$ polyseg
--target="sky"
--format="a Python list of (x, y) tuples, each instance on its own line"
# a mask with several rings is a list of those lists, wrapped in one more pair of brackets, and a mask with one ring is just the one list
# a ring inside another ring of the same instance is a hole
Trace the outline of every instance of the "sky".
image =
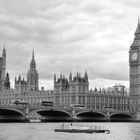
[(34, 49), (37, 68), (39, 75), (39, 79), (40, 87), (43, 86), (47, 89), (53, 89), (53, 76), (56, 72), (57, 77), (62, 73), (68, 76), (71, 71), (75, 75), (78, 71), (82, 76), (87, 71), (89, 76), (90, 88), (112, 86), (119, 83), (129, 87), (129, 62), (128, 55), (130, 46), (132, 43), (134, 38), (134, 34), (140, 14), (140, 0), (131, 1), (133, 0), (97, 0), (99, 1), (91, 0), (15, 0), (0, 0), (0, 48), (1, 54), (5, 43), (7, 55), (7, 64), (6, 68), (9, 73), (12, 86), (14, 86), (14, 77), (20, 75), (26, 78), (27, 73), (31, 59), (33, 49)]

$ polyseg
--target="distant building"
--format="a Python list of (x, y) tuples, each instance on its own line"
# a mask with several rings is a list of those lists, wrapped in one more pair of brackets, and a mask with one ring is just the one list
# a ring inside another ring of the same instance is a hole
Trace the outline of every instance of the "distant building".
[[(111, 90), (99, 89), (99, 91), (96, 87), (94, 90), (90, 90), (90, 91), (87, 95), (87, 108), (101, 110), (106, 110), (104, 109), (109, 108), (115, 110), (119, 110), (126, 111), (130, 110), (129, 97), (129, 95), (128, 94), (124, 94), (124, 91), (118, 91), (118, 88), (117, 90), (115, 89), (114, 91), (114, 87), (108, 89), (113, 89)], [(115, 87), (116, 89), (116, 86)]]
[(86, 74), (82, 77), (78, 72), (76, 75), (77, 76), (72, 77), (72, 73), (69, 74), (69, 79), (65, 78), (65, 76), (61, 74), (59, 78), (57, 79), (56, 80), (56, 75), (54, 75), (54, 93), (53, 100), (55, 105), (58, 106), (70, 106), (72, 104), (85, 104), (85, 95), (87, 94), (84, 94), (89, 92), (89, 85), (87, 72), (84, 73)]
[(99, 89), (99, 91), (96, 87), (94, 90), (89, 90), (89, 88), (88, 75), (86, 71), (85, 74), (83, 77), (78, 73), (73, 78), (71, 72), (69, 75), (69, 80), (63, 75), (61, 74), (59, 78), (56, 78), (56, 75), (54, 75), (54, 92), (53, 101), (55, 105), (55, 106), (68, 107), (72, 105), (80, 105), (85, 107), (86, 108), (100, 110), (104, 110), (107, 108), (109, 108), (115, 110), (120, 110), (127, 111), (130, 109), (129, 102), (129, 97), (125, 89), (125, 86), (121, 85), (116, 85), (107, 89)]
[(17, 80), (16, 76), (15, 79), (15, 92), (19, 94), (27, 93), (28, 89), (28, 85), (24, 78), (22, 80), (20, 75)]
[(0, 77), (0, 104), (3, 105), (10, 105), (14, 104), (15, 101), (23, 101), (27, 102), (32, 106), (36, 106), (41, 105), (41, 102), (44, 101), (52, 101), (53, 99), (53, 91), (51, 90), (44, 90), (44, 89), (39, 91), (38, 79), (39, 77), (38, 73), (36, 69), (36, 65), (34, 57), (34, 53), (33, 51), (32, 58), (30, 64), (30, 68), (27, 74), (27, 81), (23, 78), (20, 77), (22, 76), (15, 77), (15, 85), (14, 89), (10, 89), (10, 81), (9, 74), (7, 73), (5, 78), (6, 64), (6, 51), (4, 47), (3, 53), (3, 57), (1, 59), (0, 57), (1, 62)]
[(39, 75), (36, 66), (34, 51), (33, 51), (29, 69), (27, 75), (27, 79), (22, 78), (19, 76), (15, 78), (15, 88), (10, 90), (10, 80), (9, 73), (6, 74), (6, 50), (4, 46), (2, 56), (0, 59), (0, 105), (6, 105), (13, 104), (14, 101), (23, 101), (27, 102), (32, 106), (36, 106), (41, 105), (41, 101), (52, 101), (54, 106), (59, 107), (70, 107), (76, 105), (80, 105), (92, 110), (103, 110), (108, 108), (114, 110), (129, 111), (135, 115), (137, 120), (140, 120), (140, 24), (138, 20), (138, 24), (136, 29), (133, 43), (130, 47), (129, 54), (129, 65), (130, 71), (129, 75), (130, 81), (130, 89), (129, 94), (125, 86), (121, 85), (116, 85), (112, 87), (109, 87), (105, 89), (97, 89), (97, 88), (89, 90), (89, 77), (86, 71), (83, 76), (79, 73), (73, 76), (71, 72), (67, 78), (61, 74), (58, 78), (54, 74), (54, 90), (46, 90), (42, 87), (39, 91)]
[(108, 87), (107, 90), (109, 93), (120, 95), (127, 95), (128, 93), (126, 87), (123, 85), (119, 84), (117, 85), (116, 85), (112, 87)]
[(68, 78), (67, 78), (63, 75), (61, 73), (58, 79), (55, 74), (54, 77), (54, 90), (44, 90), (44, 88), (43, 87), (40, 91), (39, 88), (38, 82), (39, 78), (39, 75), (36, 69), (36, 64), (34, 56), (34, 52), (33, 50), (32, 57), (30, 64), (30, 69), (28, 70), (27, 77), (27, 81), (23, 78), (20, 77), (22, 76), (15, 77), (15, 87), (14, 89), (10, 89), (10, 80), (8, 72), (5, 77), (6, 65), (6, 52), (5, 47), (3, 51), (3, 56), (0, 60), (1, 64), (0, 74), (0, 104), (3, 105), (10, 105), (14, 103), (16, 101), (28, 102), (30, 106), (40, 106), (42, 101), (52, 101), (54, 106), (59, 107), (70, 107), (74, 105), (80, 105), (86, 108), (93, 109), (103, 110), (107, 108), (110, 108), (116, 110), (121, 110), (126, 111), (130, 109), (129, 102), (129, 97), (126, 91), (125, 90), (125, 86), (121, 85), (116, 85), (107, 89), (99, 89), (95, 88), (94, 90), (89, 90), (89, 84), (87, 71), (83, 76), (81, 74), (77, 72), (76, 76), (72, 76), (72, 73), (70, 73)]

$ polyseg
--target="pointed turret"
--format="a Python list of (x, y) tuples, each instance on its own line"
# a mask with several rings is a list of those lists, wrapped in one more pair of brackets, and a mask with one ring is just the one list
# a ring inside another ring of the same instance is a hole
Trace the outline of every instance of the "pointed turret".
[(54, 84), (56, 81), (56, 74), (54, 74)]
[(6, 77), (10, 78), (9, 77), (9, 73), (7, 71)]
[(77, 71), (77, 79), (79, 77), (79, 73)]
[(4, 46), (2, 56), (3, 59), (6, 58), (6, 53), (5, 44)]
[(138, 24), (135, 32), (135, 36), (137, 34), (140, 34), (140, 22), (138, 18)]
[(98, 91), (96, 87), (95, 86), (94, 92), (97, 93), (97, 91)]
[(100, 93), (102, 93), (101, 87), (99, 90)]
[(18, 81), (19, 82), (21, 82), (21, 76), (19, 74)]
[(36, 63), (34, 57), (34, 49), (32, 53), (32, 58), (30, 64), (30, 69), (35, 70), (36, 68)]
[(4, 88), (6, 89), (10, 89), (10, 82), (9, 73), (7, 72), (5, 79)]
[(62, 80), (62, 72), (60, 75), (60, 80)]
[(88, 80), (88, 75), (86, 70), (85, 72), (84, 78), (87, 82)]
[(70, 71), (69, 77), (69, 81), (72, 81), (72, 73)]
[(0, 81), (1, 85), (0, 83), (0, 89), (4, 89), (5, 80), (6, 72), (6, 53), (5, 44), (4, 46), (2, 56), (1, 60), (2, 59), (0, 66), (1, 64), (0, 69), (1, 73), (0, 78), (1, 76)]
[(30, 64), (30, 69), (28, 71), (27, 75), (27, 79), (28, 87), (30, 91), (38, 91), (39, 87), (38, 83), (40, 83), (38, 81), (39, 77), (38, 73), (36, 69), (36, 64), (35, 60), (34, 56), (35, 58), (34, 53), (34, 49), (32, 53), (32, 58)]
[(138, 18), (138, 21), (137, 28), (136, 28), (134, 40), (131, 46), (132, 49), (135, 48), (133, 49), (138, 48), (140, 47), (140, 22)]
[(65, 81), (65, 76), (64, 74), (62, 79)]
[(32, 57), (33, 59), (34, 57), (34, 50), (33, 48)]
[(15, 83), (17, 81), (17, 77), (15, 77)]

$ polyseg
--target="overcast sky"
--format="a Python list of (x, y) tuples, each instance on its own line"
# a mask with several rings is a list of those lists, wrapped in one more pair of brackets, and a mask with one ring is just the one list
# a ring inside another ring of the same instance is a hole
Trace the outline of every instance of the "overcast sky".
[(26, 77), (27, 72), (28, 70), (33, 48), (35, 52), (35, 58), (40, 79), (40, 87), (43, 86), (50, 90), (53, 86), (52, 80), (55, 72), (58, 76), (62, 71), (67, 77), (70, 71), (74, 75), (77, 71), (83, 74), (87, 69), (90, 81), (90, 87), (98, 87), (111, 86), (114, 84), (121, 83), (129, 86), (128, 82), (129, 78), (129, 71), (128, 54), (129, 48), (133, 40), (138, 18), (140, 15), (140, 0), (97, 0), (49, 0), (0, 0), (0, 48), (1, 53), (5, 43), (7, 54), (7, 70), (10, 75), (11, 81), (13, 84), (14, 77), (20, 75)]

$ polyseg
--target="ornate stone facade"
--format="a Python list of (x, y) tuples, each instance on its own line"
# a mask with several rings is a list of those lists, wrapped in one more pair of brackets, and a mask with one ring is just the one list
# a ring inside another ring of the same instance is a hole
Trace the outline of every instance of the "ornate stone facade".
[[(56, 107), (69, 107), (72, 105), (81, 105), (85, 107), (85, 108), (92, 109), (100, 110), (100, 109), (104, 110), (104, 109), (108, 108), (116, 110), (121, 110), (125, 111), (129, 110), (129, 97), (125, 90), (124, 91), (125, 87), (120, 85), (119, 86), (117, 85), (113, 87), (105, 89), (99, 89), (99, 91), (96, 87), (94, 90), (89, 90), (89, 84), (87, 71), (82, 77), (78, 72), (75, 76), (72, 76), (72, 73), (69, 74), (69, 78), (67, 78), (63, 75), (61, 74), (59, 78), (56, 78), (56, 75), (54, 75), (54, 90), (39, 90), (38, 79), (38, 73), (36, 69), (36, 65), (34, 57), (34, 53), (33, 51), (32, 58), (30, 65), (30, 69), (27, 74), (27, 81), (19, 76), (15, 78), (15, 87), (14, 89), (10, 89), (10, 80), (8, 72), (5, 79), (5, 87), (7, 88), (1, 89), (0, 96), (0, 104), (3, 105), (10, 105), (14, 104), (15, 101), (22, 101), (27, 102), (32, 106), (40, 106), (42, 101), (52, 101)], [(4, 54), (6, 53), (5, 48), (3, 52), (3, 57), (7, 55)], [(5, 69), (4, 72), (6, 70), (6, 66), (5, 65)]]
[(120, 85), (115, 85), (115, 88), (113, 87), (110, 88), (97, 90), (95, 87), (95, 89), (90, 91), (87, 96), (87, 108), (99, 110), (103, 110), (107, 108), (114, 110), (119, 111), (119, 110), (126, 111), (130, 110), (129, 101), (129, 97), (128, 93), (124, 89), (124, 86), (122, 86), (123, 89), (120, 89)]
[(53, 100), (55, 105), (58, 106), (70, 106), (72, 104), (83, 104), (84, 101), (85, 103), (85, 95), (89, 92), (88, 88), (89, 90), (89, 85), (87, 72), (84, 73), (86, 74), (82, 77), (78, 72), (76, 75), (77, 76), (72, 77), (72, 73), (69, 74), (69, 81), (66, 77), (65, 79), (65, 76), (61, 74), (60, 77), (61, 78), (56, 79), (56, 74), (54, 77), (54, 95)]
[(23, 94), (27, 92), (28, 90), (28, 85), (24, 78), (22, 80), (20, 75), (19, 77), (18, 75), (18, 80), (15, 76), (15, 92), (19, 94)]
[(2, 55), (2, 57), (0, 57), (0, 90), (4, 89), (5, 76), (6, 70), (6, 52), (5, 47), (4, 47)]
[(139, 121), (140, 119), (140, 113), (139, 115), (140, 109), (140, 24), (138, 20), (138, 24), (134, 35), (134, 40), (131, 46), (130, 45), (129, 57), (129, 61), (130, 73), (129, 78), (130, 76), (130, 91), (131, 101), (130, 99), (131, 111), (134, 113), (136, 113), (136, 117)]
[(0, 105), (14, 105), (15, 100), (16, 101), (20, 101), (29, 103), (30, 106), (40, 106), (42, 101), (52, 101), (52, 99), (53, 91), (49, 90), (45, 91), (41, 90), (43, 91), (32, 91), (24, 93), (20, 94), (22, 93), (18, 93), (13, 89), (9, 89), (11, 90), (2, 90), (0, 94)]
[(82, 77), (78, 72), (72, 79), (72, 75), (70, 72), (69, 79), (69, 80), (63, 76), (61, 73), (60, 78), (56, 79), (56, 74), (54, 77), (54, 92), (53, 101), (55, 105), (55, 106), (68, 107), (71, 105), (80, 105), (92, 110), (104, 110), (107, 108), (111, 109), (116, 110), (128, 111), (130, 109), (129, 102), (129, 96), (125, 88), (125, 86), (120, 85), (116, 85), (112, 87), (110, 87), (106, 89), (99, 89), (99, 91), (96, 87), (94, 90), (89, 90), (89, 85), (87, 72), (84, 73), (86, 74)]
[(0, 57), (0, 91), (6, 89), (10, 89), (10, 80), (8, 71), (6, 75), (6, 50), (4, 45), (3, 54), (2, 52), (2, 57)]
[[(6, 77), (2, 75), (6, 74), (4, 73), (6, 70), (6, 65), (5, 67), (6, 62), (2, 62), (2, 60), (5, 61), (6, 61), (6, 52), (5, 47), (3, 51), (3, 56), (0, 60), (1, 60), (1, 80), (0, 83), (4, 82), (4, 87), (2, 88), (3, 83), (2, 85), (1, 83), (0, 95), (0, 104), (3, 105), (13, 105), (15, 101), (29, 102), (30, 106), (37, 106), (41, 105), (41, 102), (44, 101), (52, 101), (53, 99), (53, 91), (51, 90), (39, 90), (38, 79), (38, 73), (36, 69), (36, 65), (34, 57), (34, 53), (33, 51), (32, 58), (32, 59), (30, 63), (30, 69), (27, 74), (27, 81), (23, 78), (20, 77), (22, 76), (15, 77), (15, 85), (14, 89), (10, 89), (10, 80), (9, 75), (7, 72)], [(4, 68), (4, 72), (2, 71)], [(2, 59), (3, 58), (5, 59)]]
[(30, 68), (27, 74), (27, 80), (18, 76), (18, 78), (15, 78), (15, 88), (10, 90), (10, 78), (8, 72), (5, 76), (6, 68), (6, 51), (4, 47), (3, 52), (1, 59), (0, 60), (0, 105), (12, 105), (14, 101), (23, 101), (27, 102), (32, 106), (36, 106), (41, 105), (41, 101), (52, 101), (56, 107), (69, 107), (72, 105), (79, 105), (83, 106), (88, 109), (95, 110), (103, 110), (109, 108), (114, 110), (118, 110), (127, 111), (129, 110), (135, 113), (140, 111), (140, 24), (138, 21), (138, 25), (135, 33), (135, 37), (133, 42), (130, 48), (129, 55), (130, 77), (130, 97), (128, 92), (126, 92), (125, 87), (121, 85), (115, 85), (114, 87), (110, 87), (105, 89), (99, 89), (95, 88), (94, 90), (89, 90), (89, 83), (87, 71), (82, 77), (78, 72), (74, 77), (71, 72), (68, 78), (61, 74), (58, 79), (54, 74), (54, 90), (39, 90), (39, 75), (36, 69), (36, 64), (33, 51), (32, 58), (30, 64)]

